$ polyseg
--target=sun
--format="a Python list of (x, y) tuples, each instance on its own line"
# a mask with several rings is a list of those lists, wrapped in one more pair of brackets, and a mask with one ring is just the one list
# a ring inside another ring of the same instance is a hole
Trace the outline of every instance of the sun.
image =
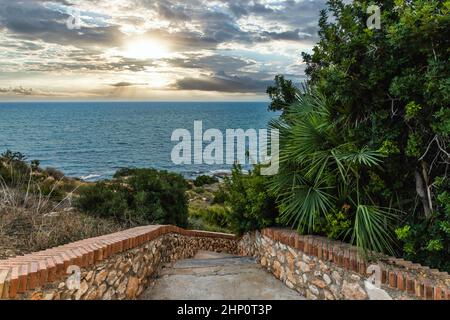
[(159, 59), (167, 57), (170, 53), (168, 48), (166, 44), (161, 41), (153, 39), (142, 39), (135, 41), (129, 42), (125, 47), (123, 52), (123, 56), (130, 58), (143, 60), (146, 59)]

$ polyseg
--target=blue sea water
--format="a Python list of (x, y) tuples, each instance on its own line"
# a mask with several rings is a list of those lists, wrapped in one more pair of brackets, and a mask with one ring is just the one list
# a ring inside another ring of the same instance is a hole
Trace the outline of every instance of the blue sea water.
[(267, 103), (261, 102), (134, 102), (27, 102), (25, 103), (0, 103), (0, 153), (8, 150), (19, 151), (25, 154), (29, 160), (39, 159), (42, 167), (54, 167), (63, 171), (67, 176), (85, 178), (93, 180), (110, 178), (117, 169), (125, 167), (150, 167), (177, 172), (189, 178), (204, 173), (230, 169), (230, 165), (175, 165), (171, 160), (171, 150), (178, 143), (171, 141), (172, 132), (179, 128), (187, 129), (193, 134), (194, 121), (203, 121), (203, 129), (218, 128), (225, 134), (225, 129), (264, 129), (268, 127), (269, 120), (279, 115), (267, 111)]

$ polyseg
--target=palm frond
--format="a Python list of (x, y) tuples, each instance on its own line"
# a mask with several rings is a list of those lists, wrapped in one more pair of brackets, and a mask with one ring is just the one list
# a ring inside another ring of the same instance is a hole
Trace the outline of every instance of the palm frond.
[(290, 225), (300, 231), (309, 230), (307, 231), (312, 231), (315, 225), (315, 220), (318, 215), (323, 214), (329, 211), (333, 204), (334, 197), (329, 193), (328, 193), (326, 188), (318, 188), (311, 186), (304, 185), (302, 186), (297, 186), (294, 191), (285, 198), (284, 209), (280, 217), (282, 222)]
[(393, 235), (392, 228), (393, 222), (397, 216), (393, 210), (378, 207), (359, 204), (356, 209), (356, 213), (352, 238), (352, 242), (355, 242), (358, 247), (365, 251), (389, 252), (391, 254), (395, 254), (394, 249), (392, 245), (395, 241)]
[[(280, 130), (280, 173), (271, 180), (271, 191), (278, 196), (281, 221), (300, 231), (313, 231), (319, 216), (326, 216), (330, 211), (339, 210), (336, 203), (351, 203), (354, 217), (352, 235), (352, 239), (361, 250), (393, 251), (392, 245), (395, 241), (392, 235), (392, 223), (394, 216), (391, 210), (375, 206), (365, 187), (361, 185), (361, 172), (367, 168), (378, 166), (383, 162), (383, 156), (380, 152), (372, 150), (366, 146), (359, 146), (357, 142), (350, 141), (346, 134), (345, 125), (333, 109), (327, 98), (310, 89), (298, 97), (298, 101), (288, 108), (282, 118), (271, 122), (271, 127)], [(360, 203), (372, 203), (372, 205), (364, 205)]]

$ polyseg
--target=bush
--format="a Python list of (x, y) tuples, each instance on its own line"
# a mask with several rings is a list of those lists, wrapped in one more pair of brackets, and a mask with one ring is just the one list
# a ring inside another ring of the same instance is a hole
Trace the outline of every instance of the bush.
[[(447, 29), (449, 8), (448, 1), (430, 0), (403, 1), (391, 0), (352, 1), (334, 0), (327, 2), (327, 8), (321, 12), (319, 22), (319, 40), (311, 53), (302, 53), (308, 78), (307, 87), (317, 93), (311, 102), (322, 100), (324, 108), (316, 114), (305, 101), (309, 92), (296, 92), (292, 83), (279, 76), (275, 80), (276, 84), (268, 90), (272, 103), (270, 109), (283, 111), (280, 133), (281, 148), (280, 174), (272, 180), (278, 182), (279, 207), (282, 214), (280, 221), (299, 227), (300, 231), (317, 232), (346, 241), (354, 241), (360, 247), (377, 251), (386, 250), (394, 254), (398, 244), (392, 231), (397, 227), (397, 237), (403, 242), (405, 258), (434, 267), (448, 268), (449, 255), (448, 218), (444, 203), (450, 199), (435, 180), (448, 175), (450, 135), (450, 111), (449, 76), (450, 72)], [(366, 9), (371, 5), (378, 5), (381, 10), (382, 29), (368, 30)], [(351, 232), (352, 238), (344, 237)]]
[(225, 207), (218, 205), (213, 205), (205, 208), (190, 209), (189, 214), (190, 218), (195, 218), (199, 220), (202, 220), (205, 224), (209, 226), (213, 226), (217, 227), (221, 229), (225, 229), (229, 228), (229, 210)]
[(101, 182), (80, 188), (79, 197), (76, 202), (77, 207), (86, 212), (93, 215), (103, 217), (111, 217), (121, 222), (124, 222), (130, 225), (143, 224), (173, 224), (182, 227), (186, 227), (188, 214), (186, 193), (187, 187), (186, 181), (180, 175), (152, 169), (131, 169), (126, 172), (127, 179), (120, 179), (121, 173), (115, 175), (116, 179), (111, 181)]
[(44, 172), (46, 173), (48, 177), (51, 177), (55, 179), (56, 180), (62, 180), (64, 177), (65, 176), (63, 172), (55, 168), (51, 167), (47, 167)]
[(75, 188), (73, 181), (68, 179), (65, 181), (63, 180), (64, 174), (59, 170), (52, 168), (47, 168), (44, 172), (39, 166), (40, 162), (37, 160), (32, 160), (29, 165), (25, 160), (26, 158), (21, 152), (13, 152), (8, 150), (0, 156), (0, 181), (7, 187), (13, 188), (26, 193), (30, 193), (38, 197), (45, 197), (53, 201), (62, 201), (65, 197), (67, 193), (72, 192)]
[(260, 229), (274, 225), (275, 219), (278, 215), (278, 211), (276, 207), (275, 200), (268, 191), (268, 178), (260, 175), (260, 169), (257, 167), (247, 175), (243, 174), (242, 169), (240, 165), (235, 165), (232, 171), (232, 176), (225, 179), (225, 190), (227, 194), (227, 200), (224, 202), (230, 207), (230, 211), (228, 219), (231, 230), (237, 234), (242, 234), (246, 232)]
[(210, 185), (219, 182), (219, 180), (215, 177), (205, 175), (201, 175), (194, 180), (194, 185), (197, 187), (201, 187), (205, 185)]
[(118, 170), (117, 171), (112, 178), (117, 179), (128, 177), (133, 175), (136, 173), (136, 169), (134, 168), (122, 168)]
[(205, 189), (202, 187), (198, 187), (194, 189), (194, 192), (198, 194), (202, 194), (205, 193)]
[[(331, 237), (342, 237), (341, 240), (352, 241), (362, 250), (395, 252), (390, 241), (394, 236), (396, 212), (379, 205), (373, 201), (378, 193), (368, 189), (365, 177), (369, 170), (379, 170), (384, 156), (378, 151), (351, 141), (351, 128), (342, 127), (331, 115), (334, 111), (332, 101), (312, 89), (298, 98), (298, 102), (286, 109), (283, 117), (271, 123), (272, 127), (279, 130), (281, 142), (279, 168), (278, 174), (271, 179), (271, 191), (278, 196), (278, 205), (281, 212), (279, 222), (294, 227), (300, 232), (314, 232), (322, 227)], [(345, 215), (338, 213), (343, 207), (347, 211)]]
[(412, 219), (406, 224), (396, 230), (397, 237), (403, 244), (403, 249), (404, 255), (407, 259), (420, 262), (428, 266), (432, 266), (441, 270), (450, 272), (450, 179), (445, 177), (438, 177), (434, 184), (437, 188), (437, 207), (430, 218), (425, 219), (418, 223)]
[(213, 200), (213, 204), (224, 204), (227, 198), (227, 194), (225, 190), (221, 187), (217, 191), (213, 192), (214, 197)]
[(21, 184), (23, 180), (28, 180), (31, 170), (25, 161), (26, 157), (22, 153), (18, 152), (13, 152), (8, 150), (0, 155), (0, 177), (2, 181), (8, 185), (17, 184)]
[(71, 205), (64, 200), (66, 195), (61, 183), (40, 175), (35, 176), (25, 172), (20, 172), (16, 165), (23, 169), (25, 162), (9, 164), (6, 171), (15, 175), (14, 181), (7, 183), (3, 176), (0, 177), (0, 259), (49, 248), (82, 239), (98, 236), (102, 234), (111, 233), (121, 229), (121, 225), (109, 220), (84, 215), (67, 208)]
[(38, 184), (38, 189), (37, 187), (32, 190), (35, 194), (39, 193), (43, 196), (47, 197), (53, 201), (61, 202), (66, 196), (66, 192), (72, 192), (74, 189), (67, 191), (64, 188), (62, 188), (62, 184), (59, 183), (49, 179), (41, 180)]

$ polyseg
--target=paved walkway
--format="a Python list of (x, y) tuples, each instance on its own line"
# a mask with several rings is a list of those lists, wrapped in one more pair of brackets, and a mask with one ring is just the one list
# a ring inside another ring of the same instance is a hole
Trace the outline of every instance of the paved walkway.
[(302, 296), (295, 291), (290, 289), (272, 275), (266, 271), (251, 258), (201, 251), (193, 259), (189, 259), (177, 261), (173, 266), (163, 269), (158, 279), (140, 296), (141, 300), (230, 300), (236, 299), (241, 300), (305, 300)]

